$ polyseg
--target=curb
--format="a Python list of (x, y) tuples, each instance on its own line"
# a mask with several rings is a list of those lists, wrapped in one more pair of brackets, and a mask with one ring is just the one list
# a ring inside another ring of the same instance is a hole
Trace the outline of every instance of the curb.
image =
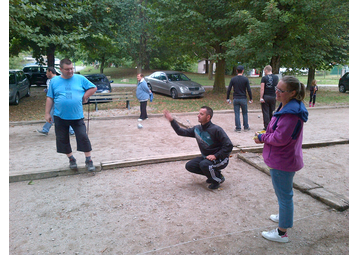
[[(103, 170), (117, 169), (120, 168), (137, 166), (147, 164), (154, 164), (192, 159), (201, 155), (199, 152), (195, 154), (185, 154), (167, 155), (156, 157), (151, 157), (139, 159), (131, 159), (101, 162), (100, 164), (95, 164), (95, 172), (88, 172), (84, 166), (79, 168), (75, 171), (65, 168), (49, 170), (44, 170), (36, 171), (31, 173), (13, 172), (9, 175), (9, 182), (12, 183), (14, 182), (29, 181), (48, 178), (81, 174), (94, 174)], [(329, 206), (339, 211), (343, 211), (349, 209), (349, 198), (343, 195), (330, 191), (306, 178), (302, 177), (295, 177), (293, 185), (295, 189), (307, 194)], [(264, 162), (262, 156), (257, 153), (262, 153), (263, 145), (258, 145), (242, 147), (238, 146), (233, 148), (232, 155), (237, 153), (237, 157), (243, 161), (253, 166), (257, 169), (269, 175), (270, 175), (270, 171)], [(349, 139), (339, 139), (332, 141), (324, 141), (312, 143), (306, 143), (302, 145), (302, 148), (306, 148), (321, 147), (342, 144), (349, 144)]]
[[(136, 115), (119, 115), (121, 116), (107, 117), (90, 117), (90, 120), (109, 120), (125, 118), (130, 119), (136, 119), (139, 117)], [(9, 126), (29, 125), (38, 124), (43, 124), (47, 122), (44, 120), (35, 120), (33, 121), (19, 121), (9, 122)], [(309, 110), (329, 109), (344, 108), (349, 108), (349, 105), (342, 105), (340, 106), (320, 106), (312, 108), (309, 108)], [(221, 114), (232, 113), (235, 111), (232, 109), (230, 110), (219, 110), (215, 111), (215, 114)], [(173, 113), (173, 114), (178, 116), (189, 115), (196, 115), (199, 113), (195, 112), (186, 112), (182, 113)], [(151, 118), (156, 117), (161, 117), (164, 115), (162, 114), (150, 114), (147, 116)], [(254, 109), (252, 110), (248, 110), (249, 113), (263, 112), (262, 111), (261, 109)], [(83, 120), (87, 120), (86, 116)]]
[[(192, 159), (201, 155), (199, 152), (195, 154), (185, 154), (167, 155), (156, 157), (150, 157), (138, 159), (130, 159), (100, 162), (100, 164), (94, 164), (96, 169), (92, 173), (87, 171), (84, 166), (80, 167), (75, 171), (68, 168), (62, 168), (50, 170), (46, 170), (36, 171), (31, 173), (13, 172), (9, 175), (9, 183), (25, 181), (29, 181), (56, 177), (63, 176), (75, 175), (80, 174), (94, 174), (103, 170), (108, 170), (121, 168), (128, 167), (138, 166), (146, 164), (154, 164)], [(231, 154), (239, 153), (240, 149), (235, 147), (234, 147)]]

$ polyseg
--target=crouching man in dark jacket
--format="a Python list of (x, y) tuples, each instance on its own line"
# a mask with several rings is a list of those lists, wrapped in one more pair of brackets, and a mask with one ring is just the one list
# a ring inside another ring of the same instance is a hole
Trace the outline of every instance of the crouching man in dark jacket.
[(186, 169), (190, 172), (206, 176), (207, 178), (206, 182), (210, 184), (208, 188), (211, 189), (217, 189), (225, 180), (225, 179), (221, 172), (229, 163), (229, 156), (233, 148), (233, 144), (225, 132), (222, 128), (212, 123), (211, 120), (213, 116), (213, 111), (210, 107), (204, 106), (200, 109), (198, 116), (198, 122), (201, 124), (187, 129), (181, 128), (168, 111), (164, 111), (164, 115), (167, 120), (170, 121), (172, 127), (179, 136), (195, 137), (202, 155), (202, 156), (189, 161), (186, 165)]

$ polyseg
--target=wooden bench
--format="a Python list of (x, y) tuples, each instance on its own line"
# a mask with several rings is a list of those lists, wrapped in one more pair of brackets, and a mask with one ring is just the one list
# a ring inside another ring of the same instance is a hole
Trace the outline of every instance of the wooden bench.
[(96, 93), (89, 98), (89, 104), (95, 103), (96, 111), (98, 111), (98, 103), (106, 102), (121, 101), (126, 101), (126, 107), (129, 111), (130, 107), (130, 101), (132, 101), (134, 100), (132, 92), (113, 92), (109, 93)]

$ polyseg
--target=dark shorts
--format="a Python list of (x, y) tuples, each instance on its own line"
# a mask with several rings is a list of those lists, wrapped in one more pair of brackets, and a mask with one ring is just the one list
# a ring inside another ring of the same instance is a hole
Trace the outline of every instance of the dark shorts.
[(70, 140), (69, 127), (71, 126), (75, 133), (77, 145), (77, 151), (88, 152), (92, 151), (91, 144), (86, 132), (86, 127), (83, 119), (73, 120), (66, 120), (62, 119), (57, 116), (54, 116), (57, 152), (60, 153), (68, 154), (72, 152), (72, 149), (70, 144)]

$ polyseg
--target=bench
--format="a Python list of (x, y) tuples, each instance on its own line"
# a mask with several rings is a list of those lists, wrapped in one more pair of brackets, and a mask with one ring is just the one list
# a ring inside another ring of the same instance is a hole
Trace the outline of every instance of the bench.
[(126, 107), (129, 111), (130, 107), (130, 101), (132, 101), (134, 100), (132, 92), (113, 92), (109, 93), (96, 93), (89, 98), (89, 104), (95, 103), (96, 111), (98, 111), (98, 103), (106, 102), (121, 101), (126, 101)]

